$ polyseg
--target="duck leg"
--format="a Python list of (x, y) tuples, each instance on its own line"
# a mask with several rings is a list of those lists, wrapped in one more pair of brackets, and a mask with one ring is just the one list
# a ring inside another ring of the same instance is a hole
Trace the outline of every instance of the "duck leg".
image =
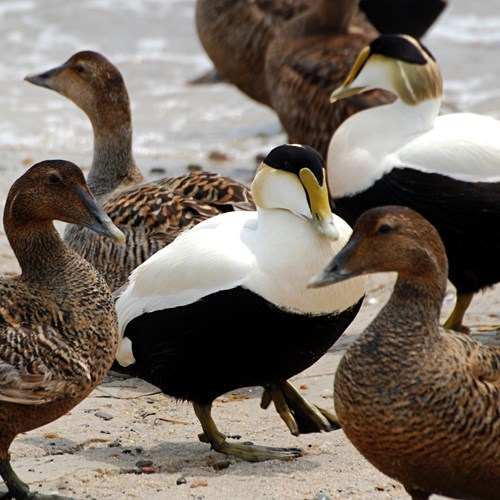
[(288, 381), (284, 381), (277, 383), (265, 386), (261, 401), (261, 408), (266, 409), (273, 400), (277, 411), (293, 435), (297, 436), (300, 434), (325, 431), (328, 432), (340, 428), (340, 424), (336, 415), (324, 409), (312, 404)]
[(29, 498), (30, 493), (29, 486), (25, 483), (19, 479), (19, 478), (12, 468), (11, 464), (9, 459), (0, 459), (0, 474), (4, 481), (8, 489), (8, 493), (0, 497), (5, 499), (9, 498), (22, 499)]
[(449, 317), (444, 324), (444, 328), (450, 329), (464, 333), (470, 333), (469, 328), (463, 325), (463, 319), (466, 311), (470, 304), (472, 300), (474, 295), (473, 293), (463, 294), (457, 294), (456, 303), (454, 308), (452, 312)]
[(3, 479), (7, 487), (8, 491), (0, 496), (0, 500), (9, 500), (13, 499), (18, 500), (72, 500), (71, 497), (67, 497), (54, 494), (50, 495), (46, 495), (35, 492), (31, 493), (28, 485), (19, 479), (19, 478), (12, 468), (9, 459), (0, 459), (0, 475)]
[(206, 405), (193, 403), (193, 405), (196, 415), (200, 422), (203, 430), (204, 436), (211, 445), (212, 449), (221, 453), (232, 456), (251, 462), (259, 462), (276, 459), (288, 461), (302, 456), (301, 450), (297, 448), (276, 448), (254, 445), (250, 443), (230, 443), (226, 441), (226, 436), (219, 431), (211, 415), (211, 411), (212, 405)]

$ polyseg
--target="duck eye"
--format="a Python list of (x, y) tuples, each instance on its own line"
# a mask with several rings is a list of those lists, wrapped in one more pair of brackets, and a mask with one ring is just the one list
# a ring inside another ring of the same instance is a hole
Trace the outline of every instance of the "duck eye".
[(79, 64), (78, 63), (75, 67), (76, 72), (81, 73), (83, 73), (85, 71), (83, 65)]
[(382, 224), (379, 228), (378, 232), (382, 234), (385, 234), (391, 231), (391, 226), (387, 224)]
[(58, 184), (62, 181), (61, 180), (56, 174), (50, 174), (49, 177), (50, 182), (53, 184)]

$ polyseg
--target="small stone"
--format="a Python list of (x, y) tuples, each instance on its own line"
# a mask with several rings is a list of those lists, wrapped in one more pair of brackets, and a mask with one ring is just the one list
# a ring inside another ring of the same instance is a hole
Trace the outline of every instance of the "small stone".
[(138, 460), (135, 465), (139, 468), (152, 466), (153, 464), (154, 463), (150, 460)]
[(164, 174), (166, 173), (166, 169), (163, 167), (159, 166), (155, 166), (150, 169), (150, 173), (153, 174)]
[(100, 411), (100, 410), (95, 412), (95, 416), (104, 420), (108, 421), (114, 418), (114, 416), (106, 412)]
[(190, 485), (190, 489), (191, 488), (205, 487), (208, 486), (208, 481), (204, 480), (199, 480), (194, 482)]
[(314, 497), (314, 500), (331, 500), (331, 498), (326, 494), (322, 492), (318, 492)]
[(209, 157), (210, 160), (215, 161), (227, 161), (229, 158), (227, 154), (223, 152), (213, 150), (215, 151), (210, 152)]
[(180, 477), (176, 480), (176, 484), (178, 485), (187, 484), (187, 481), (185, 477)]

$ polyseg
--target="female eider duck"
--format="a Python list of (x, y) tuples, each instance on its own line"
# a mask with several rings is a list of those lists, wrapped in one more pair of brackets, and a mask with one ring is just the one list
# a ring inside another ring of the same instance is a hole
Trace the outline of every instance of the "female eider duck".
[(349, 348), (341, 360), (334, 378), (334, 402), (343, 430), (357, 449), (381, 472), (401, 482), (413, 499), (427, 499), (432, 493), (454, 498), (485, 499), (499, 498), (500, 488), (500, 348), (484, 345), (461, 333), (439, 327), (440, 312), (447, 285), (447, 260), (444, 245), (435, 228), (417, 212), (402, 206), (384, 206), (371, 209), (359, 217), (349, 241), (322, 273), (313, 278), (309, 286), (315, 287), (343, 283), (368, 273), (397, 272), (398, 276), (391, 298), (375, 319)]
[(118, 341), (118, 327), (114, 304), (109, 288), (96, 270), (63, 242), (53, 224), (53, 220), (83, 225), (94, 231), (123, 243), (123, 235), (113, 224), (91, 195), (80, 169), (72, 163), (61, 160), (39, 162), (33, 166), (12, 185), (6, 200), (3, 217), (5, 233), (19, 263), (22, 275), (0, 278), (0, 474), (8, 489), (8, 498), (25, 499), (43, 497), (30, 492), (28, 485), (21, 481), (10, 466), (9, 448), (16, 435), (40, 427), (62, 416), (82, 400), (103, 380), (113, 361)]
[(87, 179), (89, 187), (115, 224), (121, 228), (126, 238), (126, 245), (119, 245), (101, 238), (81, 226), (68, 226), (65, 233), (65, 241), (99, 270), (113, 291), (122, 285), (132, 270), (158, 250), (171, 242), (181, 231), (217, 214), (239, 209), (254, 210), (254, 204), (248, 187), (227, 177), (211, 172), (198, 172), (146, 182), (134, 160), (132, 148), (132, 127), (129, 97), (122, 75), (112, 63), (99, 53), (88, 51), (83, 51), (75, 54), (63, 64), (40, 74), (30, 75), (25, 78), (30, 83), (53, 90), (70, 99), (86, 113), (92, 123), (94, 138), (94, 151), (92, 164)]
[(295, 16), (287, 22), (269, 44), (266, 54), (265, 65), (266, 83), (270, 95), (271, 105), (277, 114), (290, 142), (310, 145), (326, 157), (330, 140), (337, 127), (349, 116), (368, 107), (390, 102), (395, 98), (388, 92), (377, 90), (334, 105), (329, 104), (330, 95), (344, 80), (360, 50), (379, 34), (372, 26), (362, 29), (353, 28), (353, 21), (358, 9), (358, 2), (351, 0), (317, 0), (307, 11)]
[(323, 159), (318, 152), (306, 146), (282, 145), (272, 150), (258, 168), (252, 187), (258, 210), (222, 214), (199, 224), (183, 234), (136, 269), (116, 301), (116, 306), (122, 338), (117, 354), (117, 362), (132, 373), (159, 387), (165, 394), (191, 402), (207, 439), (214, 450), (250, 461), (293, 458), (301, 453), (296, 449), (275, 449), (245, 444), (228, 443), (211, 418), (211, 405), (215, 398), (234, 389), (256, 385), (276, 387), (313, 364), (330, 348), (356, 316), (364, 296), (366, 283), (358, 280), (344, 286), (315, 291), (307, 290), (308, 279), (326, 265), (345, 243), (351, 232), (350, 227), (330, 211)]
[[(455, 113), (438, 116), (442, 99), (442, 81), (439, 67), (427, 48), (411, 37), (397, 34), (380, 36), (362, 51), (342, 86), (332, 94), (333, 101), (379, 87), (392, 92), (398, 97), (393, 103), (364, 110), (346, 120), (335, 132), (330, 143), (327, 161), (328, 184), (337, 211), (351, 226), (365, 209), (384, 204), (405, 205), (419, 212), (435, 226), (444, 242), (449, 262), (449, 278), (457, 290), (456, 306), (444, 326), (457, 330), (466, 330), (462, 323), (465, 312), (476, 292), (500, 281), (500, 267), (496, 264), (500, 249), (500, 239), (495, 229), (500, 226), (500, 120), (472, 113)], [(475, 232), (471, 238), (470, 228)]]
[(250, 98), (262, 104), (270, 106), (269, 95), (265, 84), (264, 63), (266, 49), (269, 42), (276, 34), (285, 21), (309, 7), (311, 0), (275, 0), (271, 2), (267, 0), (197, 0), (195, 10), (196, 29), (201, 44), (217, 70), (224, 78)]

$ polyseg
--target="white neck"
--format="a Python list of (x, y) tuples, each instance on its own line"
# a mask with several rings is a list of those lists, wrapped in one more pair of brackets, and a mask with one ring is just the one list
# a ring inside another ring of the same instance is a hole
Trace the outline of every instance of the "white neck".
[(335, 132), (330, 143), (327, 158), (327, 172), (329, 188), (332, 197), (336, 198), (364, 190), (383, 175), (397, 165), (397, 157), (393, 156), (401, 147), (416, 137), (431, 129), (438, 114), (441, 104), (441, 99), (428, 100), (415, 105), (407, 105), (398, 99), (390, 104), (378, 106), (361, 111), (348, 118)]
[(316, 314), (323, 314), (345, 309), (355, 304), (362, 296), (366, 288), (364, 277), (321, 289), (308, 289), (307, 284), (313, 275), (319, 273), (345, 244), (352, 231), (347, 223), (335, 215), (334, 221), (341, 235), (338, 241), (333, 242), (318, 233), (311, 223), (285, 210), (268, 210), (258, 209), (258, 229), (255, 235), (257, 240), (264, 244), (252, 245), (257, 265), (245, 281), (247, 287), (279, 306), (298, 312)]

